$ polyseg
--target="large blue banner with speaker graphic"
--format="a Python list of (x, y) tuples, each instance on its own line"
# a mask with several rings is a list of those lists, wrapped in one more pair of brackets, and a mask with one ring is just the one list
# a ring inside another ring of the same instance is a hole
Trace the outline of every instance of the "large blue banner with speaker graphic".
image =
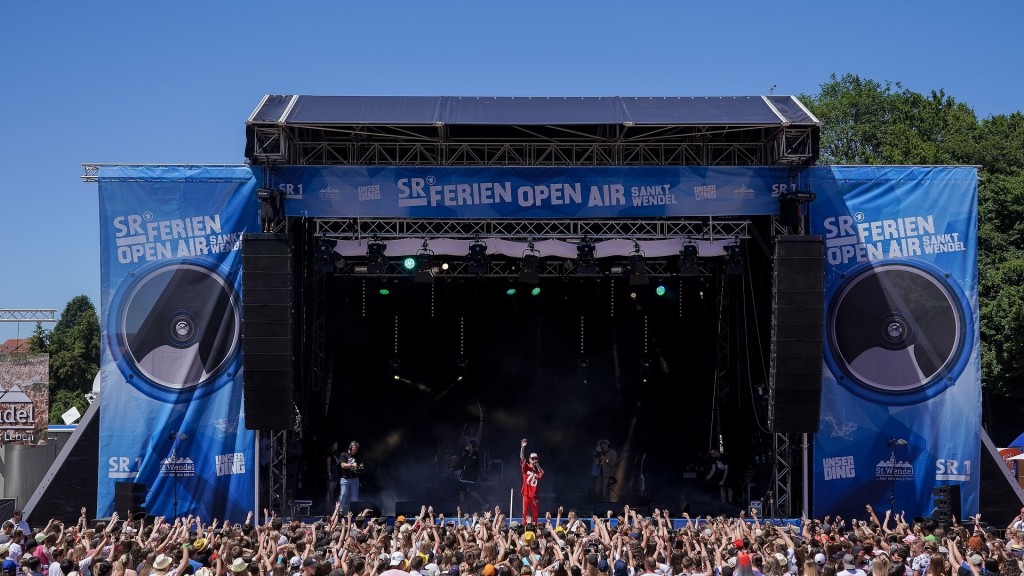
[(109, 515), (115, 507), (115, 482), (129, 482), (144, 485), (146, 512), (165, 516), (197, 514), (204, 518), (242, 518), (253, 508), (255, 493), (254, 433), (245, 429), (242, 413), (242, 384), (240, 344), (241, 234), (258, 230), (254, 178), (248, 166), (104, 166), (99, 171), (101, 254), (101, 428), (97, 516)]
[(952, 510), (953, 515), (972, 514), (978, 510), (981, 406), (977, 278), (977, 169), (969, 167), (886, 167), (816, 167), (810, 171), (810, 182), (817, 199), (811, 206), (811, 230), (825, 238), (825, 355), (820, 428), (815, 437), (813, 456), (813, 514), (863, 518), (865, 505), (915, 516), (932, 516), (934, 487), (953, 486), (960, 490), (963, 510)]

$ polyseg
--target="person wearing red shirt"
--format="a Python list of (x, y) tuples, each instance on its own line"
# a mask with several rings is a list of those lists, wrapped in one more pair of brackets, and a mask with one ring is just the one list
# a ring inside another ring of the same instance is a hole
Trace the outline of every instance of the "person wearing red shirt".
[(539, 464), (537, 453), (531, 453), (528, 460), (525, 455), (525, 448), (528, 442), (526, 438), (521, 439), (520, 462), (523, 480), (522, 489), (523, 522), (525, 523), (528, 517), (533, 520), (537, 520), (539, 513), (538, 483), (545, 473)]

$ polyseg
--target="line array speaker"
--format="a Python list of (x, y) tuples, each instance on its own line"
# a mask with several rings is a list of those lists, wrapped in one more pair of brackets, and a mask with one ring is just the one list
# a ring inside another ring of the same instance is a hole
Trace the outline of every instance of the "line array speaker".
[(282, 234), (244, 234), (242, 245), (242, 335), (244, 398), (246, 428), (253, 430), (283, 430), (292, 428), (293, 417), (293, 281), (291, 236)]
[(770, 378), (769, 389), (769, 424), (775, 433), (813, 433), (819, 431), (822, 375), (824, 281), (824, 244), (821, 236), (800, 236), (782, 235), (775, 238), (773, 264), (773, 305)]

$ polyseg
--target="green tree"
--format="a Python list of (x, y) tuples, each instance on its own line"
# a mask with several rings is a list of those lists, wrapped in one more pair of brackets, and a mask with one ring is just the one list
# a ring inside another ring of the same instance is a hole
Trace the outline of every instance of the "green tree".
[(75, 296), (65, 307), (57, 323), (49, 334), (47, 350), (50, 354), (50, 389), (52, 395), (61, 390), (76, 390), (82, 392), (89, 390), (94, 377), (99, 368), (100, 352), (100, 333), (98, 317), (94, 306), (87, 296)]
[(61, 416), (66, 412), (73, 407), (77, 408), (82, 415), (89, 408), (89, 402), (81, 391), (77, 390), (63, 389), (51, 394), (49, 400), (49, 422), (63, 423)]

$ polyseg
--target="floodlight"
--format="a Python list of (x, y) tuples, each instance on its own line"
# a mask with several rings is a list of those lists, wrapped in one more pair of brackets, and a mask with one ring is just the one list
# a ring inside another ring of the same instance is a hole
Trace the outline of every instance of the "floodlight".
[(576, 273), (583, 275), (591, 275), (598, 274), (599, 271), (595, 256), (596, 245), (588, 238), (583, 238), (577, 245)]
[(540, 253), (534, 248), (534, 244), (530, 242), (526, 251), (524, 252), (522, 262), (522, 269), (517, 279), (522, 283), (535, 285), (539, 283), (539, 276), (541, 265)]
[(741, 244), (737, 243), (726, 246), (725, 273), (731, 275), (740, 275), (744, 273), (744, 250)]
[(487, 245), (481, 241), (475, 241), (469, 245), (469, 252), (466, 257), (467, 265), (467, 270), (469, 274), (483, 275), (487, 273), (490, 262), (490, 258), (487, 254)]
[(698, 276), (700, 272), (698, 264), (699, 251), (697, 244), (685, 244), (680, 252), (680, 257), (678, 261), (678, 270), (680, 276), (691, 277)]
[(388, 259), (385, 254), (387, 247), (385, 243), (378, 241), (372, 241), (367, 244), (367, 259), (368, 257), (367, 270), (369, 274), (386, 274), (388, 263)]

